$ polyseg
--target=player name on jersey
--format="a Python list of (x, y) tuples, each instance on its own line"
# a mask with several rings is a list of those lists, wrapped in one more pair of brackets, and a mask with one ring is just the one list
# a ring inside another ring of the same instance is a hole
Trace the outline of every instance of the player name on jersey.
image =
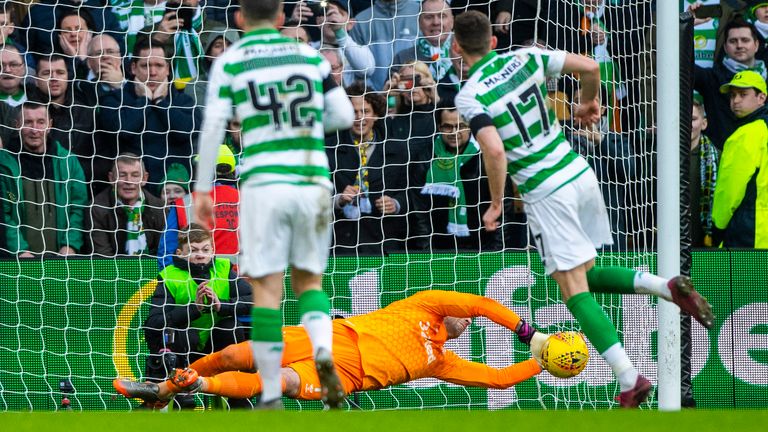
[(588, 168), (586, 161), (572, 150), (558, 122), (554, 112), (546, 103), (546, 77), (560, 75), (565, 59), (565, 53), (528, 48), (501, 55), (491, 52), (471, 68), (471, 76), (457, 97), (457, 104), (465, 119), (470, 122), (478, 116), (488, 116), (502, 137), (508, 160), (508, 170), (526, 201), (533, 202), (545, 197), (576, 178)]
[(327, 157), (324, 150), (324, 131), (322, 122), (324, 107), (323, 81), (330, 73), (330, 65), (313, 49), (281, 35), (274, 28), (251, 31), (216, 60), (209, 85), (207, 115), (216, 115), (216, 111), (227, 111), (234, 105), (236, 116), (241, 120), (244, 145), (241, 180), (248, 185), (286, 184), (331, 186)]

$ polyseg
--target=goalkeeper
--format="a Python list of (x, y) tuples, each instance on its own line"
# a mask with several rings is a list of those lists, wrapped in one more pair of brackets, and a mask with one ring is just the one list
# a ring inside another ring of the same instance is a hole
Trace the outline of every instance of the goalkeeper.
[[(424, 291), (369, 314), (333, 321), (333, 348), (338, 374), (346, 392), (375, 390), (421, 378), (432, 377), (456, 384), (492, 388), (508, 388), (540, 373), (542, 369), (534, 358), (499, 369), (463, 359), (453, 352), (444, 348), (444, 343), (461, 335), (470, 323), (472, 317), (483, 316), (515, 332), (521, 342), (531, 345), (531, 351), (539, 356), (548, 335), (536, 331), (515, 313), (494, 300), (475, 295), (444, 291)], [(112, 384), (124, 396), (141, 398), (160, 407), (178, 392), (202, 392), (234, 398), (245, 398), (260, 394), (262, 386), (258, 373), (252, 373), (254, 366), (253, 356), (247, 343), (241, 343), (197, 360), (186, 370), (177, 369), (171, 379), (159, 384), (116, 379)], [(284, 327), (285, 348), (283, 356), (281, 374), (283, 395), (297, 399), (320, 400), (320, 384), (313, 362), (311, 341), (303, 327)]]

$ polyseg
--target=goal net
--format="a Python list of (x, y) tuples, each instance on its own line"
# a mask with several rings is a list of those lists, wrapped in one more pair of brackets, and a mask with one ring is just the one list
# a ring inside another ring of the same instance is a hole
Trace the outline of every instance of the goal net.
[[(233, 0), (186, 0), (183, 5), (123, 0), (71, 2), (17, 0), (2, 2), (2, 69), (0, 73), (2, 218), (0, 243), (0, 410), (125, 410), (137, 407), (137, 402), (116, 396), (110, 382), (117, 377), (146, 379), (149, 350), (143, 329), (161, 263), (170, 263), (189, 203), (172, 194), (189, 192), (211, 58), (239, 38)], [(508, 181), (501, 230), (493, 236), (482, 229), (480, 219), (490, 197), (480, 155), (463, 122), (451, 115), (451, 101), (466, 74), (450, 46), (453, 17), (470, 9), (490, 14), (499, 53), (518, 47), (538, 46), (588, 55), (600, 63), (602, 117), (596, 128), (577, 128), (571, 117), (578, 100), (578, 80), (568, 76), (546, 82), (546, 105), (553, 108), (567, 138), (596, 171), (608, 209), (615, 244), (601, 251), (600, 263), (655, 271), (655, 182), (653, 0), (519, 0), (491, 1), (349, 0), (309, 1), (309, 9), (324, 19), (295, 13), (296, 1), (286, 0), (284, 35), (310, 41), (331, 64), (333, 76), (368, 106), (356, 127), (325, 139), (334, 183), (334, 239), (323, 286), (331, 298), (334, 315), (351, 316), (370, 312), (425, 289), (457, 290), (496, 299), (545, 332), (578, 329), (552, 280), (546, 277), (528, 230), (516, 186)], [(545, 373), (507, 390), (469, 388), (428, 379), (350, 396), (350, 407), (366, 410), (445, 408), (499, 409), (514, 408), (592, 409), (613, 407), (618, 388), (610, 369), (590, 345), (591, 362), (581, 375), (563, 381)], [(655, 378), (655, 301), (647, 297), (598, 296), (641, 374)], [(445, 346), (467, 359), (498, 367), (530, 358), (530, 353), (509, 331), (481, 317), (463, 335)], [(142, 159), (149, 177), (142, 205), (117, 203), (114, 182), (124, 173), (111, 173), (116, 155), (130, 151)], [(225, 143), (238, 159), (240, 135), (259, 134), (259, 124), (231, 122)], [(298, 325), (298, 306), (289, 289), (282, 307), (285, 325)], [(53, 123), (48, 128), (33, 123), (39, 110), (27, 100), (44, 104)], [(155, 80), (156, 67), (172, 77), (165, 90), (136, 82)], [(320, 409), (320, 403), (287, 401), (289, 409)], [(48, 137), (45, 152), (34, 152), (40, 129)], [(159, 66), (152, 63), (157, 40), (165, 46)], [(354, 200), (338, 199), (347, 186), (360, 192)], [(459, 156), (446, 150), (451, 142), (463, 149)], [(169, 24), (168, 13), (183, 20)]]

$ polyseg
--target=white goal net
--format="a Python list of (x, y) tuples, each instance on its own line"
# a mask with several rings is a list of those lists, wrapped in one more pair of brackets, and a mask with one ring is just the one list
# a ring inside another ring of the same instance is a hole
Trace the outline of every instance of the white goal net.
[[(123, 410), (137, 407), (137, 402), (116, 397), (110, 381), (117, 377), (147, 379), (150, 362), (164, 372), (163, 360), (143, 331), (160, 267), (172, 263), (181, 229), (191, 220), (188, 191), (195, 177), (197, 138), (201, 126), (208, 72), (214, 57), (240, 38), (234, 0), (184, 0), (183, 4), (149, 0), (12, 0), (0, 2), (0, 63), (0, 206), (0, 410)], [(500, 51), (533, 45), (588, 55), (600, 63), (603, 114), (596, 128), (577, 128), (571, 116), (578, 99), (578, 79), (567, 76), (547, 82), (547, 99), (575, 150), (585, 157), (597, 174), (609, 212), (614, 242), (599, 258), (603, 263), (655, 270), (655, 211), (654, 26), (651, 0), (330, 0), (299, 3), (316, 17), (297, 11), (297, 1), (287, 0), (282, 33), (315, 46), (330, 63), (335, 80), (362, 101), (365, 114), (352, 129), (325, 138), (334, 186), (334, 237), (324, 284), (336, 315), (348, 316), (371, 312), (424, 289), (456, 290), (498, 299), (542, 331), (577, 329), (552, 280), (547, 279), (529, 234), (516, 187), (508, 180), (501, 230), (490, 234), (481, 229), (481, 216), (491, 199), (482, 160), (466, 124), (457, 117), (453, 100), (467, 72), (450, 48), (453, 17), (470, 9), (489, 14)], [(546, 373), (504, 391), (469, 388), (427, 379), (350, 397), (350, 406), (365, 410), (444, 408), (502, 409), (519, 408), (589, 409), (614, 407), (618, 387), (607, 365), (591, 347), (591, 361), (583, 375), (562, 381)], [(598, 295), (641, 373), (655, 378), (655, 304), (651, 299)], [(221, 255), (237, 259), (236, 193), (241, 136), (259, 127), (251, 122), (230, 122), (218, 168), (217, 230), (213, 238)], [(485, 319), (476, 319), (465, 334), (445, 346), (464, 358), (498, 367), (529, 358), (529, 352), (510, 332)], [(284, 324), (297, 325), (299, 315), (293, 294), (285, 294)], [(139, 158), (149, 173), (142, 194), (130, 166)], [(319, 402), (288, 402), (290, 409), (320, 409)], [(177, 367), (190, 352), (177, 352)], [(343, 197), (349, 187), (356, 191), (353, 200)], [(246, 329), (249, 321), (241, 318), (236, 325)]]

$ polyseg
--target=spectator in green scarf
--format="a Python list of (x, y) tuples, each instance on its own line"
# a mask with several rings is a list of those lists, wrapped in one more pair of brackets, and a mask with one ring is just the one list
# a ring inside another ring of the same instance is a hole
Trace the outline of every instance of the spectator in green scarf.
[[(424, 184), (418, 191), (414, 200), (420, 202), (423, 211), (416, 212), (427, 216), (426, 220), (416, 221), (420, 234), (429, 234), (432, 249), (450, 250), (463, 249), (498, 249), (501, 245), (503, 235), (510, 236), (514, 226), (510, 225), (491, 234), (481, 230), (481, 215), (487, 205), (480, 205), (491, 201), (486, 177), (484, 176), (479, 146), (471, 134), (469, 126), (461, 117), (452, 100), (447, 100), (438, 104), (435, 114), (435, 122), (438, 132), (433, 140), (431, 160), (422, 165), (420, 177)], [(513, 216), (514, 211), (511, 198), (505, 204), (505, 212), (509, 221)], [(507, 196), (511, 197), (513, 188), (511, 181), (507, 180)], [(507, 246), (512, 246), (508, 240)]]

